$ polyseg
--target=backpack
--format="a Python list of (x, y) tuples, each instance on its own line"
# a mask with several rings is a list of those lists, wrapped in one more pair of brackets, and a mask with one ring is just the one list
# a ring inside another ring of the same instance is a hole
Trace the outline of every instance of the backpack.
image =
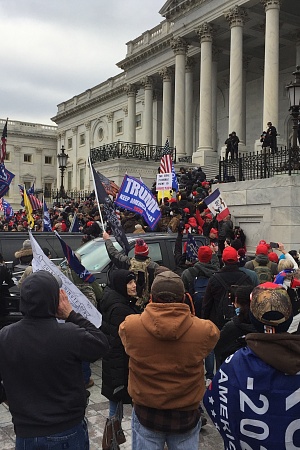
[(235, 295), (235, 291), (238, 286), (247, 285), (253, 285), (247, 274), (241, 271), (242, 275), (239, 280), (236, 281), (235, 284), (229, 285), (226, 283), (224, 279), (220, 273), (216, 273), (213, 275), (217, 281), (221, 284), (224, 289), (224, 292), (219, 304), (218, 311), (219, 320), (218, 327), (219, 325), (223, 326), (227, 322), (233, 318), (235, 314), (235, 308), (233, 303)]
[(142, 261), (135, 258), (131, 258), (130, 262), (130, 266), (128, 270), (134, 272), (136, 279), (136, 283), (137, 295), (140, 299), (141, 304), (144, 304), (148, 302), (150, 297), (149, 278), (148, 266), (151, 260), (150, 257)]
[(88, 300), (97, 308), (97, 304), (96, 295), (90, 283), (82, 281), (81, 283), (76, 282), (73, 276), (72, 271), (69, 266), (66, 269), (62, 270), (62, 271), (67, 278), (80, 290), (83, 295), (85, 295)]
[(194, 278), (194, 284), (193, 289), (194, 293), (192, 295), (195, 310), (195, 314), (197, 317), (201, 317), (202, 303), (206, 289), (209, 279), (209, 278), (201, 276)]
[(269, 263), (265, 266), (261, 266), (257, 261), (253, 260), (253, 264), (254, 270), (258, 277), (259, 283), (260, 284), (262, 284), (266, 282), (273, 282), (274, 278), (271, 271), (271, 262), (267, 262)]

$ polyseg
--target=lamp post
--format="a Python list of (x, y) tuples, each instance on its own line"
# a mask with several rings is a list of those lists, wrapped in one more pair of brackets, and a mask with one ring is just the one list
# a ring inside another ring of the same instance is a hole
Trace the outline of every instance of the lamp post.
[(290, 105), (289, 112), (290, 110), (293, 122), (293, 134), (292, 149), (297, 151), (298, 145), (297, 147), (298, 126), (300, 107), (300, 66), (297, 66), (295, 72), (293, 72), (294, 77), (294, 81), (289, 84), (286, 88), (288, 92)]
[(65, 152), (64, 146), (61, 147), (61, 152), (57, 155), (58, 165), (59, 168), (61, 172), (61, 183), (59, 196), (60, 198), (64, 198), (65, 196), (65, 192), (63, 182), (64, 176), (64, 172), (67, 166), (67, 162), (69, 157)]

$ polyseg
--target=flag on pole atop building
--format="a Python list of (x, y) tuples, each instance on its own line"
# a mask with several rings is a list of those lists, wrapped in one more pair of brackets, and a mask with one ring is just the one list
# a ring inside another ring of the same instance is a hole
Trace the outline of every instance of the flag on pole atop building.
[[(101, 180), (103, 176), (97, 172), (93, 166), (89, 157), (89, 162), (92, 174), (94, 185), (95, 193), (98, 204), (99, 211), (101, 215), (100, 204), (103, 204), (104, 214), (105, 212), (107, 222), (110, 226), (113, 234), (116, 240), (121, 246), (124, 250), (127, 255), (131, 247), (130, 246), (125, 233), (117, 216), (115, 210), (114, 204), (110, 198), (105, 190)], [(103, 218), (102, 221), (103, 224)]]
[(216, 216), (217, 221), (222, 221), (224, 218), (230, 214), (230, 212), (218, 188), (214, 192), (204, 199), (204, 201), (207, 206), (210, 210), (212, 212), (213, 216)]
[(6, 155), (6, 150), (7, 132), (7, 127), (8, 119), (7, 119), (3, 129), (1, 140), (1, 148), (0, 159), (0, 163), (3, 163), (5, 159)]
[(26, 188), (24, 191), (24, 205), (27, 217), (27, 221), (30, 229), (32, 229), (34, 226), (34, 219), (32, 215), (33, 210), (30, 202), (27, 195)]
[(46, 232), (51, 232), (52, 230), (51, 224), (50, 217), (47, 205), (45, 199), (43, 202), (43, 231)]
[(8, 217), (12, 217), (14, 214), (13, 208), (11, 207), (10, 203), (8, 203), (3, 197), (1, 198), (0, 199), (0, 211), (3, 211), (5, 216)]
[(14, 174), (8, 171), (5, 167), (4, 163), (1, 163), (0, 166), (0, 197), (2, 197), (8, 192), (10, 185), (12, 181), (15, 176)]

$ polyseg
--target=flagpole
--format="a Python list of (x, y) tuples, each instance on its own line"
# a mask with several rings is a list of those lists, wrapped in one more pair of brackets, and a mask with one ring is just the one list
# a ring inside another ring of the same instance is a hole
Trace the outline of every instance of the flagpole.
[(103, 221), (102, 212), (101, 210), (99, 201), (97, 193), (96, 185), (94, 177), (94, 172), (93, 174), (91, 159), (89, 155), (88, 160), (88, 161), (90, 168), (90, 170), (92, 175), (94, 187), (95, 195), (97, 202), (99, 213), (101, 221), (103, 233), (105, 230), (104, 223)]

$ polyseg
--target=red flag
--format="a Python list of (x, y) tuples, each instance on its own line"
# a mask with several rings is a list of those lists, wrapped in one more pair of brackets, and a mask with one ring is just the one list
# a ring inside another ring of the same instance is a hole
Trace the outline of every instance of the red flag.
[(7, 119), (3, 129), (1, 140), (1, 146), (0, 159), (0, 163), (3, 163), (5, 159), (6, 155), (6, 149), (7, 127), (8, 119)]

